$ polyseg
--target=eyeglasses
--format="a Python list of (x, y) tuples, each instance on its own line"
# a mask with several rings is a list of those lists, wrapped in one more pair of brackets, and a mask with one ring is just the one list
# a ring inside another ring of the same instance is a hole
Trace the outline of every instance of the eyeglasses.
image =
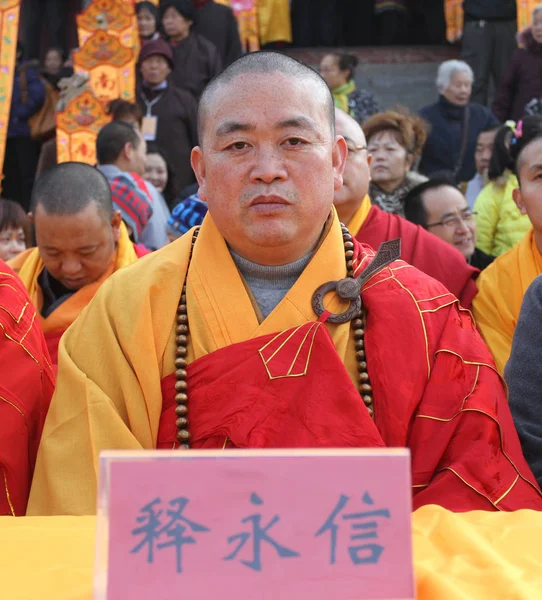
[(470, 210), (470, 209), (458, 215), (455, 215), (447, 217), (441, 221), (425, 225), (428, 228), (439, 226), (442, 226), (446, 228), (451, 229), (459, 227), (463, 223), (471, 223), (475, 216), (479, 213)]

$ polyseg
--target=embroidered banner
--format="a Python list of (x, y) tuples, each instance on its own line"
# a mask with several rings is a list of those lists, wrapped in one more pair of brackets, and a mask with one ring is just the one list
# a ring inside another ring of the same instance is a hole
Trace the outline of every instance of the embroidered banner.
[(464, 0), (446, 0), (445, 3), (446, 31), (446, 35), (448, 42), (453, 43), (461, 39), (463, 32), (464, 17), (462, 5)]
[(10, 110), (16, 57), (16, 48), (20, 8), (20, 0), (0, 0), (0, 165), (3, 168)]
[(219, 3), (231, 7), (238, 21), (239, 29), (242, 45), (250, 52), (260, 50), (258, 19), (258, 13), (256, 4), (256, 0), (215, 0)]
[(139, 38), (133, 0), (93, 0), (84, 12), (77, 17), (78, 30), (80, 49), (74, 52), (74, 67), (77, 72), (89, 73), (91, 86), (99, 99), (106, 104), (113, 99), (120, 97), (133, 102), (135, 98), (135, 65), (139, 49)]
[(83, 162), (92, 165), (96, 164), (96, 156), (95, 145), (97, 135), (101, 128), (110, 121), (110, 117), (106, 113), (104, 107), (90, 88), (71, 99), (64, 111), (57, 113), (57, 157), (58, 163), (73, 161)]

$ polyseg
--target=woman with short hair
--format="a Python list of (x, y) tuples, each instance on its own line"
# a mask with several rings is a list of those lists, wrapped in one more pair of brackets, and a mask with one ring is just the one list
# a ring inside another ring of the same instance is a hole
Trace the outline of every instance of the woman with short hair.
[(363, 128), (367, 140), (368, 154), (373, 157), (370, 164), (371, 180), (369, 188), (369, 194), (371, 202), (387, 212), (404, 216), (403, 200), (409, 191), (428, 179), (415, 171), (414, 167), (418, 160), (427, 135), (426, 125), (422, 119), (405, 111), (392, 110), (374, 115), (365, 122)]
[(473, 72), (467, 63), (457, 60), (449, 60), (439, 66), (436, 82), (439, 93), (438, 102), (421, 109), (419, 113), (431, 126), (421, 159), (420, 172), (428, 176), (436, 172), (449, 171), (457, 182), (468, 182), (476, 175), (476, 169), (474, 157), (478, 135), (492, 125), (497, 125), (498, 121), (488, 108), (470, 101), (472, 93)]

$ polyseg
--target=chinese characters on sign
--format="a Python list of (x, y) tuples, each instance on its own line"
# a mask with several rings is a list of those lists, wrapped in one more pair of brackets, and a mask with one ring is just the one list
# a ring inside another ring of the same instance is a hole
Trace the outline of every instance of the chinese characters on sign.
[[(175, 548), (176, 573), (182, 573), (182, 547), (188, 544), (205, 543), (205, 538), (196, 534), (211, 532), (209, 528), (186, 517), (183, 513), (190, 501), (186, 496), (169, 500), (164, 512), (162, 499), (156, 498), (141, 508), (139, 514), (136, 518), (137, 525), (131, 532), (134, 537), (139, 537), (139, 542), (130, 552), (135, 553), (143, 553), (147, 562), (151, 564), (155, 561), (157, 551), (169, 548)], [(353, 532), (347, 549), (350, 559), (354, 565), (377, 564), (386, 547), (378, 543), (378, 518), (390, 519), (391, 515), (389, 509), (373, 509), (374, 501), (367, 491), (362, 498), (362, 504), (371, 508), (362, 512), (342, 514), (351, 498), (342, 493), (336, 506), (315, 534), (316, 538), (330, 531), (330, 565), (336, 564), (339, 527), (335, 520), (342, 520), (349, 523)], [(270, 530), (282, 520), (279, 515), (273, 516), (266, 526), (262, 526), (263, 515), (259, 513), (249, 515), (241, 520), (242, 525), (251, 525), (251, 530), (233, 534), (227, 538), (227, 544), (237, 546), (223, 560), (232, 561), (238, 558), (247, 542), (252, 539), (252, 551), (245, 551), (245, 555), (251, 556), (250, 560), (239, 558), (242, 564), (255, 571), (262, 571), (262, 543), (268, 544), (274, 549), (279, 559), (301, 557), (300, 553), (283, 545), (271, 536)], [(254, 491), (250, 497), (250, 503), (255, 506), (262, 506), (265, 501)]]
[(172, 452), (105, 452), (101, 458), (97, 541), (96, 600), (144, 599), (177, 600), (180, 596), (194, 600), (245, 600), (414, 600), (411, 530), (411, 482), (408, 450), (317, 449), (316, 450), (247, 450)]

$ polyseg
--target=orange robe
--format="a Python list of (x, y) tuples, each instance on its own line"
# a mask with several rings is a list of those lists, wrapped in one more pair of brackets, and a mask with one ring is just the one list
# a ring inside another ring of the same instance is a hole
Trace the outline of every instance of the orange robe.
[(477, 289), (475, 279), (480, 274), (478, 270), (467, 263), (463, 255), (453, 247), (421, 227), (412, 223), (397, 215), (389, 213), (370, 203), (370, 198), (366, 196), (360, 207), (356, 212), (347, 227), (360, 243), (367, 244), (377, 250), (382, 242), (401, 237), (401, 259), (439, 281), (460, 300), (464, 308), (470, 308)]
[(38, 311), (38, 319), (45, 336), (51, 359), (55, 366), (58, 362), (58, 347), (60, 339), (66, 330), (75, 320), (91, 300), (103, 282), (117, 270), (136, 261), (141, 256), (149, 252), (135, 246), (130, 240), (124, 224), (122, 222), (120, 237), (116, 251), (111, 262), (101, 278), (77, 291), (48, 316), (44, 318), (41, 314), (43, 306), (43, 295), (39, 285), (38, 278), (44, 267), (38, 248), (30, 248), (8, 263), (17, 272), (27, 289), (31, 299)]
[(43, 334), (36, 319), (36, 312), (21, 281), (5, 263), (0, 260), (0, 490), (0, 514), (20, 516), (25, 514), (32, 475), (42, 430), (54, 387), (54, 376)]
[(511, 351), (513, 336), (523, 300), (524, 295), (533, 280), (542, 273), (542, 255), (538, 248), (534, 236), (532, 229), (515, 247), (500, 256), (486, 269), (482, 273), (478, 281), (479, 292), (473, 303), (473, 311), (476, 322), (494, 358), (498, 371), (502, 376)]
[[(371, 422), (357, 392), (357, 368), (351, 325), (319, 324), (310, 304), (313, 292), (320, 284), (345, 277), (346, 270), (342, 233), (336, 216), (314, 256), (289, 292), (265, 320), (260, 322), (246, 287), (210, 214), (205, 217), (187, 274), (191, 242), (190, 234), (108, 279), (79, 320), (67, 331), (60, 345), (59, 381), (47, 420), (31, 492), (29, 514), (86, 514), (94, 512), (100, 450), (174, 447), (175, 421), (172, 405), (177, 306), (185, 277), (190, 331), (188, 358), (189, 419), (195, 447), (406, 446), (411, 448), (414, 506), (436, 503), (453, 510), (542, 508), (541, 493), (522, 455), (501, 382), (486, 348), (467, 313), (442, 285), (399, 260), (368, 281), (361, 293), (368, 312), (366, 334), (367, 361), (375, 398), (375, 419)], [(368, 247), (357, 245), (356, 263), (361, 270), (374, 254)], [(325, 306), (334, 313), (344, 308), (332, 293)]]

